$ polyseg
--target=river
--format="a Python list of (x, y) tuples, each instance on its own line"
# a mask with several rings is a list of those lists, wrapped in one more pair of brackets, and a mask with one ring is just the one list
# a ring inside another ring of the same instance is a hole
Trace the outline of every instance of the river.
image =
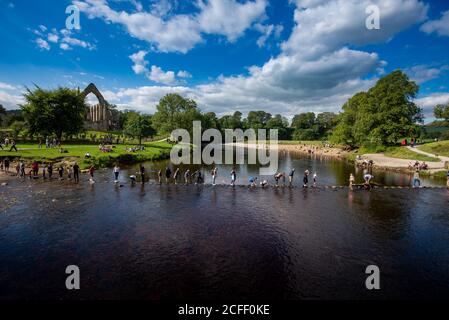
[[(96, 172), (96, 183), (91, 186), (84, 175), (79, 185), (66, 181), (27, 181), (14, 180), (0, 188), (0, 299), (282, 299), (334, 299), (449, 298), (449, 192), (442, 188), (414, 189), (375, 189), (371, 191), (324, 188), (328, 186), (348, 185), (349, 172), (355, 172), (354, 166), (343, 161), (288, 154), (281, 154), (280, 170), (297, 169), (295, 184), (299, 185), (305, 168), (318, 173), (318, 188), (281, 188), (251, 189), (246, 186), (248, 176), (257, 176), (258, 166), (237, 165), (238, 186), (233, 188), (228, 185), (231, 166), (219, 166), (219, 185), (158, 185), (153, 182), (132, 186), (126, 177), (137, 171), (137, 166), (122, 169), (121, 184), (114, 184), (110, 169)], [(395, 186), (410, 186), (410, 176), (398, 173), (375, 172), (375, 181), (382, 185)], [(69, 265), (79, 266), (81, 273), (81, 290), (69, 291), (65, 288), (65, 268)], [(365, 287), (367, 265), (377, 265), (381, 273), (381, 289), (369, 291)], [(148, 172), (164, 168), (168, 162), (145, 163)], [(422, 180), (425, 186), (443, 187), (446, 181)], [(209, 168), (205, 168), (206, 183), (210, 182)], [(357, 179), (361, 181), (361, 172), (357, 172)]]

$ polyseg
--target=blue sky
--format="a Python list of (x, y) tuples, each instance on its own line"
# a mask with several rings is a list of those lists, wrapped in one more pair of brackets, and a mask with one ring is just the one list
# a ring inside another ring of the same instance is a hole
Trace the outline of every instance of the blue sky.
[[(23, 101), (21, 95), (25, 86), (37, 85), (47, 88), (62, 86), (83, 88), (94, 81), (110, 103), (148, 113), (153, 113), (158, 100), (166, 93), (176, 92), (196, 100), (203, 111), (213, 111), (220, 115), (236, 111), (265, 110), (273, 114), (280, 113), (289, 117), (300, 112), (339, 111), (343, 103), (356, 92), (368, 89), (382, 75), (398, 68), (402, 69), (422, 87), (417, 102), (423, 107), (429, 121), (433, 105), (449, 102), (449, 1), (389, 0), (195, 0), (190, 1), (172, 0), (151, 1), (137, 0), (43, 0), (39, 1), (17, 0), (0, 0), (0, 104), (11, 110)], [(365, 26), (366, 8), (374, 3), (380, 10), (380, 30), (368, 30)], [(80, 30), (66, 30), (66, 7), (75, 4), (80, 11)]]

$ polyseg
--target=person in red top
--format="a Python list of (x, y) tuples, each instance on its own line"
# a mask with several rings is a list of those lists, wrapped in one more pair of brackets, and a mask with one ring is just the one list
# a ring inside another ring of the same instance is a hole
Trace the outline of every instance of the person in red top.
[(33, 161), (32, 168), (32, 172), (34, 177), (37, 177), (39, 172), (39, 164), (35, 161), (34, 163)]

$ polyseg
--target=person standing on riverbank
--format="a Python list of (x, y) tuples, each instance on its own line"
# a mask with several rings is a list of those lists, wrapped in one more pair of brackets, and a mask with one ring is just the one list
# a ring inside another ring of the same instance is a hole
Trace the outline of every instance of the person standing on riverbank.
[(16, 146), (16, 142), (17, 141), (13, 140), (11, 142), (11, 147), (9, 151), (12, 152), (10, 151), (15, 150), (17, 152), (18, 150)]
[(46, 180), (47, 166), (45, 163), (43, 164), (42, 175), (44, 180)]
[(419, 172), (420, 171), (416, 170), (413, 177), (413, 187), (417, 187), (416, 186), (420, 187), (421, 186), (421, 182)]
[(316, 188), (317, 186), (317, 173), (315, 172), (313, 176), (313, 187)]
[(79, 165), (75, 162), (73, 166), (73, 171), (74, 179), (75, 183), (78, 183), (79, 181), (79, 175), (80, 169)]
[(118, 165), (119, 164), (116, 164), (113, 170), (116, 183), (117, 182), (118, 182), (119, 175), (120, 173), (120, 169)]

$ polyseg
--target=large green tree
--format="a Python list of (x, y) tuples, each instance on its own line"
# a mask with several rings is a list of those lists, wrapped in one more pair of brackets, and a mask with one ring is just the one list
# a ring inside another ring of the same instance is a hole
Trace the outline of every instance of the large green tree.
[(417, 95), (419, 88), (416, 83), (412, 81), (401, 71), (397, 70), (382, 78), (367, 92), (362, 92), (357, 94), (348, 101), (343, 107), (343, 113), (339, 115), (339, 123), (335, 129), (332, 137), (333, 141), (354, 147), (358, 147), (367, 144), (388, 145), (395, 144), (401, 138), (416, 134), (419, 130), (419, 124), (423, 122), (422, 110), (412, 101)]
[(156, 133), (156, 132), (152, 125), (152, 120), (151, 116), (147, 115), (143, 115), (136, 112), (129, 112), (127, 115), (127, 119), (124, 125), (124, 133), (129, 136), (139, 139), (139, 145), (142, 145), (142, 138), (153, 137)]
[(289, 126), (289, 123), (287, 119), (279, 114), (276, 114), (276, 115), (267, 121), (266, 128), (269, 129), (277, 129), (278, 131), (278, 139), (283, 140), (288, 140), (291, 138)]
[(245, 128), (257, 130), (258, 129), (266, 129), (268, 121), (272, 118), (271, 114), (264, 111), (250, 111), (244, 123)]
[(26, 103), (21, 108), (30, 134), (51, 135), (56, 135), (60, 140), (64, 134), (70, 135), (79, 133), (83, 129), (85, 116), (87, 109), (84, 98), (75, 90), (61, 87), (55, 90), (47, 90), (37, 87), (33, 90), (28, 89), (24, 95)]
[(439, 119), (443, 119), (445, 121), (449, 121), (449, 103), (448, 103), (444, 105), (438, 105), (434, 108), (434, 112), (435, 118)]
[(153, 123), (160, 134), (168, 134), (177, 129), (185, 129), (192, 133), (193, 121), (202, 121), (202, 116), (195, 101), (191, 99), (187, 99), (177, 94), (168, 94), (162, 98), (157, 106), (157, 111), (153, 117)]

